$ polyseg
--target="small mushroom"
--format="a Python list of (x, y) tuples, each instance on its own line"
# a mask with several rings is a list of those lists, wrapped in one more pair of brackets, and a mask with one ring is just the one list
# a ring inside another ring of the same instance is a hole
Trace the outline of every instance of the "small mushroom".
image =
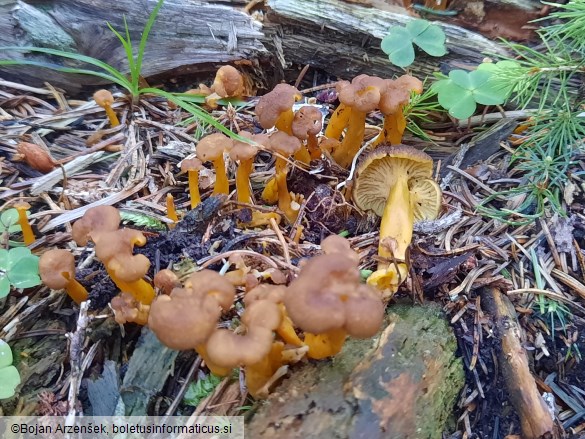
[(96, 237), (99, 233), (113, 231), (118, 229), (121, 219), (118, 209), (111, 206), (98, 206), (88, 209), (81, 218), (72, 225), (72, 238), (79, 246), (86, 246), (89, 240), (94, 240), (94, 234)]
[[(330, 139), (339, 140), (344, 130), (349, 123), (351, 115), (351, 107), (348, 106), (341, 102), (331, 116), (324, 133), (325, 137)], [(351, 85), (349, 81), (339, 81), (336, 85), (337, 96), (344, 87)]]
[(29, 203), (23, 201), (19, 201), (13, 205), (17, 211), (18, 215), (18, 222), (20, 226), (22, 231), (24, 244), (28, 246), (32, 244), (36, 241), (36, 238), (33, 231), (27, 216), (27, 212), (31, 207)]
[(301, 146), (300, 140), (293, 136), (289, 135), (282, 131), (278, 131), (270, 136), (269, 148), (273, 151), (281, 155), (276, 157), (275, 172), (276, 170), (275, 178), (278, 195), (278, 204), (279, 208), (285, 215), (290, 222), (294, 222), (298, 214), (300, 206), (298, 202), (291, 195), (288, 190), (286, 179), (287, 175), (287, 162), (282, 156), (287, 158), (294, 154)]
[(109, 120), (111, 126), (115, 127), (120, 125), (118, 118), (112, 107), (114, 100), (112, 93), (105, 89), (101, 89), (94, 93), (93, 97), (97, 105), (104, 109)]
[(384, 312), (384, 305), (378, 292), (370, 286), (360, 283), (360, 273), (355, 261), (341, 253), (336, 252), (331, 254), (319, 255), (306, 262), (297, 278), (290, 283), (284, 298), (284, 305), (293, 322), (305, 332), (305, 342), (309, 347), (308, 357), (319, 359), (337, 354), (341, 350), (347, 334), (359, 338), (371, 337), (378, 331), (382, 323)]
[(198, 158), (203, 162), (212, 161), (216, 175), (216, 179), (212, 195), (225, 194), (225, 195), (229, 194), (229, 183), (225, 167), (224, 158), (224, 151), (232, 148), (232, 140), (223, 134), (219, 133), (215, 133), (204, 137), (200, 140), (196, 148)]
[(87, 291), (75, 278), (75, 262), (74, 257), (70, 251), (62, 249), (52, 249), (42, 254), (39, 260), (39, 274), (44, 284), (50, 288), (57, 290), (65, 289), (70, 298), (78, 304), (88, 299)]
[(382, 217), (378, 253), (381, 259), (375, 272), (368, 278), (367, 283), (389, 293), (390, 297), (397, 291), (398, 287), (406, 278), (408, 273), (407, 258), (407, 250), (412, 238), (414, 219), (434, 219), (438, 215), (441, 205), (441, 190), (431, 179), (433, 166), (432, 158), (425, 153), (405, 145), (390, 147), (386, 146), (380, 147), (365, 156), (357, 168), (353, 191), (353, 198), (357, 206), (364, 211), (371, 211)]
[(179, 220), (177, 214), (173, 195), (171, 193), (167, 193), (166, 198), (167, 217), (172, 221), (173, 221), (173, 223), (169, 223), (168, 225), (170, 229), (174, 229)]
[(145, 305), (150, 305), (155, 296), (153, 287), (143, 279), (147, 273), (150, 266), (150, 262), (147, 257), (141, 254), (133, 254), (134, 245), (142, 246), (146, 244), (146, 237), (138, 230), (125, 228), (119, 230), (100, 233), (96, 236), (92, 236), (95, 246), (96, 257), (104, 264), (109, 275), (121, 291), (132, 294), (136, 300)]
[(136, 300), (132, 294), (123, 292), (111, 300), (110, 306), (114, 312), (114, 317), (116, 322), (121, 325), (128, 323), (135, 323), (139, 325), (147, 325), (150, 306), (143, 304)]
[(306, 141), (309, 155), (311, 160), (319, 159), (321, 156), (321, 152), (319, 148), (317, 136), (321, 131), (322, 127), (322, 122), (323, 116), (320, 110), (314, 106), (303, 106), (295, 113), (292, 125), (292, 129), (293, 135), (301, 140)]
[(181, 287), (181, 284), (176, 274), (172, 271), (168, 269), (163, 269), (158, 272), (153, 278), (153, 282), (156, 288), (163, 294), (169, 295), (173, 289)]
[(181, 162), (181, 172), (187, 172), (188, 176), (188, 184), (189, 188), (190, 200), (191, 209), (194, 209), (201, 201), (199, 189), (199, 172), (202, 168), (202, 163), (200, 159), (195, 157), (186, 159)]
[(386, 88), (381, 97), (379, 107), (384, 117), (383, 129), (374, 141), (374, 145), (378, 145), (384, 143), (388, 143), (392, 145), (396, 145), (401, 143), (403, 134), (407, 124), (406, 120), (403, 113), (403, 108), (410, 100), (411, 92), (421, 94), (423, 87), (423, 83), (416, 78), (409, 75), (404, 75), (394, 80), (386, 80)]
[(345, 256), (351, 259), (357, 265), (360, 259), (358, 254), (351, 248), (349, 241), (341, 236), (337, 235), (331, 235), (321, 241), (321, 248), (323, 252), (328, 255), (337, 253)]
[(279, 130), (284, 132), (289, 135), (292, 135), (292, 124), (294, 117), (292, 107), (296, 101), (300, 100), (302, 96), (300, 92), (294, 87), (287, 84), (278, 84), (272, 91), (260, 97), (255, 109), (256, 115), (261, 126), (265, 129), (269, 129), (275, 127)]

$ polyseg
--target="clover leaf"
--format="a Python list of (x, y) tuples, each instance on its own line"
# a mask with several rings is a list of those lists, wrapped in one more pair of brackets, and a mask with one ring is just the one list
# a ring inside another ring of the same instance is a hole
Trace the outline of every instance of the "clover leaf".
[(17, 223), (19, 218), (17, 209), (12, 208), (4, 211), (0, 216), (0, 232), (7, 232), (11, 234), (21, 231), (21, 226)]
[(382, 39), (381, 48), (388, 55), (391, 62), (395, 65), (401, 67), (406, 67), (414, 62), (415, 56), (414, 45), (416, 45), (425, 52), (430, 55), (436, 57), (445, 55), (447, 52), (445, 45), (446, 38), (444, 32), (439, 26), (422, 19), (415, 19), (408, 22), (405, 27), (399, 26), (392, 26), (389, 30), (387, 35)]
[(26, 247), (17, 247), (9, 250), (0, 249), (0, 298), (6, 297), (10, 291), (11, 285), (17, 288), (27, 288), (39, 285), (41, 282), (39, 275), (39, 257), (32, 254), (30, 250)]
[(14, 396), (16, 387), (20, 384), (21, 380), (18, 370), (12, 365), (13, 361), (13, 358), (11, 350), (8, 344), (2, 340), (0, 340), (0, 399), (10, 398)]
[(504, 103), (510, 93), (511, 89), (507, 87), (503, 87), (501, 83), (495, 80), (494, 70), (489, 68), (482, 68), (471, 72), (467, 72), (462, 70), (452, 70), (447, 78), (439, 80), (432, 85), (432, 89), (438, 93), (438, 100), (439, 104), (449, 111), (452, 116), (459, 119), (465, 119), (473, 115), (478, 104), (487, 105), (495, 105)]

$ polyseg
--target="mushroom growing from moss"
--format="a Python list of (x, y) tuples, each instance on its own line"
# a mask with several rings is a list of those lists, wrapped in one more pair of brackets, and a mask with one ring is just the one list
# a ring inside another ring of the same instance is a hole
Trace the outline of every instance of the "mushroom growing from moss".
[(112, 107), (114, 100), (112, 93), (105, 89), (101, 89), (94, 93), (93, 97), (97, 105), (101, 107), (105, 110), (107, 116), (112, 127), (115, 127), (120, 125), (118, 118)]
[(198, 158), (203, 162), (211, 161), (215, 170), (216, 178), (212, 195), (225, 194), (225, 195), (229, 194), (229, 182), (227, 176), (224, 159), (224, 151), (231, 149), (233, 140), (220, 133), (215, 133), (204, 137), (200, 140), (196, 148)]
[(348, 334), (357, 338), (365, 338), (373, 336), (379, 329), (383, 321), (384, 307), (380, 294), (370, 286), (360, 283), (360, 273), (354, 260), (341, 252), (315, 256), (303, 265), (299, 276), (290, 283), (284, 298), (284, 305), (293, 322), (305, 332), (304, 342), (309, 346), (308, 356), (315, 359), (321, 359), (337, 354), (341, 349)]
[(75, 278), (75, 262), (73, 254), (70, 251), (62, 249), (52, 249), (42, 254), (39, 260), (39, 274), (44, 284), (50, 288), (57, 290), (65, 289), (70, 298), (78, 304), (88, 299), (87, 291)]
[(357, 168), (353, 191), (353, 198), (357, 206), (364, 211), (371, 211), (382, 217), (380, 229), (380, 239), (378, 254), (381, 259), (375, 272), (368, 278), (367, 283), (387, 292), (390, 296), (396, 292), (400, 283), (406, 279), (408, 273), (407, 258), (407, 250), (412, 238), (414, 219), (434, 219), (438, 215), (441, 205), (441, 191), (437, 184), (431, 179), (433, 166), (432, 158), (425, 153), (405, 145), (380, 147), (364, 157)]
[(190, 204), (192, 210), (201, 202), (199, 187), (199, 173), (203, 166), (201, 160), (195, 157), (186, 159), (181, 162), (181, 172), (187, 172), (188, 176), (188, 183), (190, 199)]

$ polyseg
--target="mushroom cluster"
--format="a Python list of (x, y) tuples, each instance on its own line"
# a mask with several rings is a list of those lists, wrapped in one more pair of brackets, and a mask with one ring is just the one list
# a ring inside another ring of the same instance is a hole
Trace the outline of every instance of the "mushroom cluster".
[[(245, 367), (247, 388), (253, 396), (264, 396), (274, 381), (285, 373), (289, 364), (299, 361), (306, 355), (310, 358), (320, 359), (335, 355), (340, 351), (347, 336), (366, 338), (376, 334), (382, 323), (385, 308), (380, 295), (374, 288), (360, 283), (359, 258), (344, 238), (335, 235), (323, 240), (322, 247), (324, 253), (306, 261), (299, 275), (289, 286), (262, 283), (246, 291), (244, 298), (245, 309), (240, 318), (241, 325), (234, 331), (217, 327), (222, 313), (231, 309), (235, 296), (235, 279), (242, 286), (241, 280), (251, 273), (242, 261), (237, 263), (236, 276), (220, 275), (214, 271), (204, 270), (192, 274), (183, 286), (178, 286), (176, 278), (172, 278), (172, 291), (157, 297), (151, 305), (147, 323), (162, 343), (171, 348), (180, 350), (195, 349), (213, 373), (225, 376), (235, 367)], [(305, 331), (303, 336), (295, 328)]]
[(119, 229), (121, 218), (118, 210), (111, 206), (97, 206), (87, 210), (81, 219), (74, 223), (72, 229), (72, 236), (77, 245), (84, 246), (91, 240), (94, 244), (97, 258), (104, 264), (110, 277), (122, 292), (131, 294), (136, 301), (145, 305), (150, 305), (155, 295), (153, 287), (144, 278), (150, 266), (150, 261), (143, 255), (133, 255), (133, 249), (135, 245), (142, 246), (146, 244), (146, 238), (143, 233), (137, 230), (126, 228)]

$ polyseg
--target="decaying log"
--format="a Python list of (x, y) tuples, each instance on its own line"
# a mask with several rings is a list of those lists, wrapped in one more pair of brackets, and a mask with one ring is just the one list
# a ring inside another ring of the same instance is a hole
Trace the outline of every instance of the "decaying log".
[[(403, 74), (404, 70), (390, 64), (388, 57), (380, 48), (381, 39), (387, 34), (389, 27), (403, 24), (413, 18), (398, 12), (393, 12), (337, 0), (267, 0), (269, 10), (264, 25), (264, 32), (269, 38), (264, 43), (275, 54), (284, 65), (297, 64), (303, 65), (308, 64), (343, 79), (349, 79), (363, 73), (384, 77)], [(505, 51), (499, 44), (478, 34), (450, 24), (440, 23), (447, 36), (448, 55), (438, 58), (429, 56), (418, 50), (415, 63), (408, 68), (416, 76), (423, 79), (439, 69), (444, 72), (464, 66), (475, 66), (482, 62), (485, 52), (504, 55)]]
[(340, 354), (330, 361), (310, 362), (294, 370), (289, 378), (284, 381), (257, 410), (246, 429), (247, 436), (255, 438), (394, 438), (440, 438), (452, 413), (453, 405), (463, 384), (464, 376), (461, 361), (455, 356), (456, 344), (455, 338), (437, 306), (418, 307), (398, 305), (392, 308), (387, 326), (375, 340), (350, 340)]
[[(309, 65), (341, 78), (351, 78), (360, 72), (387, 77), (404, 71), (392, 66), (380, 48), (380, 41), (391, 25), (402, 24), (411, 19), (403, 8), (395, 8), (395, 13), (364, 5), (336, 0), (267, 0), (268, 11), (263, 24), (244, 12), (242, 0), (225, 0), (222, 4), (200, 1), (166, 0), (149, 37), (143, 64), (143, 76), (148, 77), (164, 75), (171, 76), (201, 73), (211, 76), (218, 64), (245, 62), (248, 70), (254, 73), (253, 79), (263, 86), (272, 87), (283, 78), (283, 70), (292, 64)], [(128, 72), (125, 52), (116, 37), (106, 26), (107, 21), (116, 29), (123, 30), (123, 16), (127, 21), (131, 37), (137, 47), (143, 27), (157, 0), (117, 0), (114, 4), (97, 0), (48, 0), (41, 3), (30, 0), (0, 0), (0, 46), (18, 46), (31, 45), (72, 51), (98, 58), (124, 72)], [(482, 52), (503, 53), (502, 47), (476, 33), (443, 23), (448, 39), (449, 54), (440, 58), (433, 58), (420, 53), (410, 70), (422, 78), (439, 69), (446, 71), (464, 65), (478, 65), (484, 56)], [(79, 76), (27, 66), (15, 67), (0, 67), (0, 75), (7, 79), (38, 86), (46, 81), (69, 92), (78, 91), (85, 85), (101, 84), (101, 80), (91, 76)], [(87, 67), (55, 57), (17, 52), (0, 52), (0, 59), (30, 59), (72, 67)]]
[(500, 343), (501, 348), (498, 353), (499, 363), (511, 401), (520, 419), (522, 434), (522, 439), (534, 439), (554, 437), (554, 424), (551, 414), (537, 388), (536, 382), (529, 369), (528, 357), (522, 343), (523, 338), (523, 331), (518, 322), (514, 307), (508, 298), (496, 288), (485, 288), (481, 296), (483, 309), (492, 316), (495, 322), (496, 330), (496, 335)]
[[(0, 46), (22, 46), (31, 45), (77, 52), (100, 59), (124, 72), (128, 72), (125, 52), (119, 41), (105, 23), (109, 23), (123, 34), (125, 16), (128, 25), (131, 38), (137, 48), (145, 24), (157, 0), (118, 0), (111, 2), (96, 0), (49, 0), (41, 2), (14, 0), (0, 0)], [(240, 9), (243, 4), (228, 0), (223, 4), (178, 0), (166, 0), (151, 31), (143, 64), (143, 76), (148, 77), (181, 68), (183, 73), (188, 73), (190, 68), (201, 71), (214, 71), (217, 64), (264, 56), (266, 51), (261, 41), (262, 36), (261, 25)], [(3, 77), (30, 85), (42, 85), (43, 80), (70, 91), (85, 84), (101, 84), (97, 78), (90, 76), (72, 76), (68, 74), (25, 66), (0, 68)], [(15, 52), (0, 52), (0, 59), (31, 59), (70, 66), (80, 66), (71, 61), (64, 63), (59, 58)]]

